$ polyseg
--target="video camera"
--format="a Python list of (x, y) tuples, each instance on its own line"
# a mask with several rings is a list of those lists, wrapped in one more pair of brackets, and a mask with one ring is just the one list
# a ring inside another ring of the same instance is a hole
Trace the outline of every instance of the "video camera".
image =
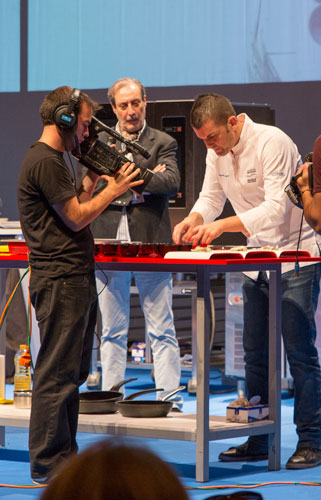
[[(302, 199), (300, 190), (297, 184), (297, 179), (302, 176), (302, 171), (301, 173), (291, 178), (290, 185), (286, 186), (285, 191), (292, 203), (298, 207), (303, 209)], [(312, 192), (313, 186), (313, 167), (312, 163), (308, 166), (308, 176), (309, 188)], [(305, 155), (304, 162), (311, 162), (313, 161), (313, 156), (311, 152)]]
[[(100, 121), (94, 116), (89, 127), (89, 135), (76, 149), (72, 151), (73, 156), (78, 159), (81, 164), (99, 175), (103, 175), (114, 176), (125, 163), (128, 163), (128, 158), (122, 153), (116, 150), (117, 149), (100, 140), (98, 134), (103, 131), (117, 140), (125, 144), (127, 151), (135, 154), (139, 154), (147, 159), (151, 156), (141, 145), (127, 139), (117, 132)], [(141, 169), (140, 173), (135, 177), (135, 181), (143, 179), (144, 183), (138, 186), (135, 186), (134, 191), (140, 194), (145, 190), (148, 183), (154, 174), (152, 170), (135, 165)]]

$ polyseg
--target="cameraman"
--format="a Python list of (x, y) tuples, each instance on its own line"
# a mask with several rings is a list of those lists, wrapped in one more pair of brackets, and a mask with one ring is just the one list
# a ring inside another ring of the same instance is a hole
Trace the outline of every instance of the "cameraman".
[(30, 420), (29, 441), (31, 475), (35, 483), (45, 483), (51, 480), (55, 467), (77, 451), (76, 437), (79, 403), (78, 388), (88, 377), (97, 311), (97, 296), (94, 269), (94, 243), (89, 225), (111, 201), (131, 187), (142, 184), (134, 179), (140, 171), (128, 163), (123, 166), (116, 178), (104, 176), (109, 185), (97, 196), (92, 197), (99, 176), (88, 170), (79, 189), (63, 157), (64, 152), (70, 152), (89, 135), (88, 129), (94, 112), (98, 106), (90, 97), (76, 89), (65, 86), (56, 89), (46, 96), (39, 110), (43, 125), (41, 137), (31, 145), (26, 154), (20, 172), (18, 183), (18, 207), (22, 229), (29, 251), (29, 261), (31, 272), (29, 285), (31, 301), (35, 308), (40, 332), (41, 343), (34, 370), (32, 404)]
[(321, 135), (315, 140), (313, 151), (313, 164), (312, 168), (313, 174), (313, 185), (312, 190), (310, 185), (308, 172), (310, 163), (306, 163), (298, 170), (298, 174), (302, 172), (302, 176), (297, 178), (297, 184), (300, 190), (304, 213), (304, 215), (308, 223), (317, 233), (321, 234)]

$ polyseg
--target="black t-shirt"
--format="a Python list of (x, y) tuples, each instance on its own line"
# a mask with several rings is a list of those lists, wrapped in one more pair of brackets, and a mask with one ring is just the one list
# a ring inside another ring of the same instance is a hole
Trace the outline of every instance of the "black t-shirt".
[(57, 203), (77, 195), (74, 181), (63, 158), (63, 153), (56, 150), (41, 142), (35, 142), (30, 147), (25, 156), (21, 169), (18, 182), (18, 202), (19, 214), (22, 230), (28, 247), (30, 251), (30, 263), (32, 271), (42, 276), (55, 277), (71, 274), (80, 274), (88, 272), (94, 269), (94, 242), (89, 226), (77, 232), (73, 231), (67, 227), (55, 211), (52, 206)]

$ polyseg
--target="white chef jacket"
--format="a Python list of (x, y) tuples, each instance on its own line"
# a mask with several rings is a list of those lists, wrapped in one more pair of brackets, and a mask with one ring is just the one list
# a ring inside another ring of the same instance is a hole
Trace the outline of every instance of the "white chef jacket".
[[(255, 123), (246, 114), (239, 142), (226, 156), (219, 157), (212, 148), (207, 151), (205, 177), (199, 197), (191, 211), (201, 213), (205, 223), (211, 222), (219, 216), (223, 209), (227, 197), (230, 201), (235, 212), (241, 220), (250, 236), (247, 241), (249, 247), (278, 246), (280, 250), (295, 250), (297, 246), (302, 210), (292, 204), (284, 190), (302, 162), (296, 146), (288, 136), (278, 128), (273, 126)], [(312, 256), (319, 256), (319, 248), (317, 242), (316, 234), (304, 219), (299, 249), (309, 251)], [(293, 269), (293, 263), (282, 265), (283, 272)], [(301, 263), (302, 266), (310, 263)]]

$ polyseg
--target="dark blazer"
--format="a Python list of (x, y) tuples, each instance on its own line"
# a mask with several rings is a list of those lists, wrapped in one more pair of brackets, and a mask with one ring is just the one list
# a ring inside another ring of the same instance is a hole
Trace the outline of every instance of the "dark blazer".
[[(94, 238), (115, 238), (123, 206), (126, 206), (131, 240), (146, 243), (168, 243), (172, 242), (171, 228), (168, 205), (168, 199), (177, 193), (180, 185), (180, 176), (176, 159), (177, 141), (164, 132), (146, 126), (138, 141), (152, 156), (147, 160), (139, 155), (134, 155), (134, 160), (137, 165), (152, 170), (159, 164), (166, 164), (166, 172), (155, 173), (146, 188), (147, 195), (144, 195), (144, 202), (139, 204), (128, 203), (132, 196), (130, 190), (115, 200), (92, 222), (91, 226)], [(103, 188), (104, 181), (100, 180), (98, 190)]]

